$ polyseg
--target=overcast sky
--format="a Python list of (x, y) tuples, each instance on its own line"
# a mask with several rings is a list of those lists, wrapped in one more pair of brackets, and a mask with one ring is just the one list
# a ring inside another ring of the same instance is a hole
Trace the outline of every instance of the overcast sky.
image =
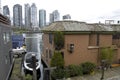
[(81, 21), (90, 22), (96, 22), (103, 21), (107, 19), (115, 19), (120, 20), (120, 0), (1, 0), (2, 6), (7, 5), (8, 5), (10, 9), (11, 15), (12, 17), (12, 11), (13, 11), (12, 9), (14, 4), (19, 4), (23, 5), (23, 9), (24, 8), (24, 4), (29, 3), (31, 5), (33, 3), (35, 3), (37, 7), (37, 10), (41, 9), (45, 9), (47, 13), (47, 19), (50, 12), (51, 13), (52, 11), (57, 9), (60, 13), (60, 17), (61, 16), (65, 14), (70, 14), (73, 20)]

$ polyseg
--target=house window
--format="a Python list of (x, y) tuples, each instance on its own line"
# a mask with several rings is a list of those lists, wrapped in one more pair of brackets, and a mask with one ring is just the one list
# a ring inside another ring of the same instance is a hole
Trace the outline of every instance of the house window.
[(112, 38), (113, 39), (120, 39), (120, 34), (114, 34)]
[(3, 35), (4, 44), (5, 44), (10, 41), (10, 33), (8, 33), (4, 32)]
[(48, 49), (46, 49), (46, 60), (48, 57)]
[(52, 34), (49, 34), (49, 43), (52, 44), (53, 37)]
[(97, 34), (97, 44), (95, 45), (99, 46), (99, 34)]
[(89, 37), (89, 46), (99, 46), (99, 34), (90, 34)]
[(52, 56), (52, 50), (49, 50), (49, 57), (51, 60)]
[(117, 45), (117, 47), (120, 47), (120, 34), (116, 33), (118, 34), (114, 34), (112, 37), (112, 41), (113, 39), (112, 43), (113, 45)]

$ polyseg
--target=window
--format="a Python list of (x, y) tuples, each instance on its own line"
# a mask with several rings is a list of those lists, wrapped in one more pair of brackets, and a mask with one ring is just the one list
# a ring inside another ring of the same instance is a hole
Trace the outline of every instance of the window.
[(49, 57), (51, 60), (52, 56), (52, 50), (49, 50)]
[(113, 39), (120, 39), (120, 34), (114, 34), (112, 38)]
[(90, 34), (89, 37), (89, 46), (99, 46), (99, 34)]
[(3, 35), (4, 44), (5, 44), (10, 41), (10, 33), (8, 33), (4, 32)]
[(48, 49), (46, 49), (46, 60), (48, 57)]
[(52, 34), (49, 34), (49, 43), (52, 44), (53, 37)]
[(99, 46), (99, 34), (97, 34), (97, 44), (95, 45)]

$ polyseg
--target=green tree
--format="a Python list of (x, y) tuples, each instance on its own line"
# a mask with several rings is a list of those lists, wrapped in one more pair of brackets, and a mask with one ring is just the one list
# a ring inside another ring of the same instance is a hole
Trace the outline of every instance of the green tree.
[(55, 67), (59, 68), (60, 66), (60, 68), (63, 67), (64, 67), (64, 60), (60, 52), (59, 51), (55, 51), (53, 56), (51, 60), (51, 64), (50, 62), (51, 67)]
[(113, 61), (114, 56), (114, 52), (112, 48), (108, 47), (104, 47), (106, 48), (101, 48), (100, 53), (100, 59), (102, 60), (106, 60), (106, 64), (109, 65), (111, 65)]
[(65, 77), (66, 74), (64, 70), (64, 60), (60, 52), (59, 51), (55, 51), (50, 63), (51, 67), (56, 67), (58, 69), (53, 70), (52, 73), (52, 77), (56, 79), (59, 79)]
[(62, 32), (58, 31), (57, 30), (54, 34), (54, 40), (55, 50), (59, 50), (64, 47), (64, 34)]

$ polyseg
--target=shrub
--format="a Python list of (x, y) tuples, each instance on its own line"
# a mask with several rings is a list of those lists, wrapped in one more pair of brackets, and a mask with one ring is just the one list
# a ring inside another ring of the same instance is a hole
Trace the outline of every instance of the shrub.
[(52, 71), (52, 78), (55, 79), (60, 79), (64, 78), (66, 73), (64, 69), (62, 68), (58, 68)]
[(70, 77), (81, 75), (83, 74), (82, 71), (82, 67), (79, 65), (80, 66), (76, 65), (69, 65), (66, 70), (67, 72), (67, 74), (68, 72)]
[(53, 56), (51, 60), (51, 64), (50, 62), (51, 67), (58, 67), (56, 68), (60, 67), (64, 67), (64, 60), (60, 52), (59, 51), (55, 51)]
[(106, 47), (104, 47), (100, 49), (100, 59), (102, 60), (106, 60), (106, 64), (107, 66), (106, 67), (111, 65), (113, 61), (114, 56), (115, 54), (112, 48)]
[(94, 63), (88, 62), (83, 63), (81, 64), (83, 72), (83, 74), (90, 74), (93, 70), (94, 72), (94, 70), (96, 66)]

